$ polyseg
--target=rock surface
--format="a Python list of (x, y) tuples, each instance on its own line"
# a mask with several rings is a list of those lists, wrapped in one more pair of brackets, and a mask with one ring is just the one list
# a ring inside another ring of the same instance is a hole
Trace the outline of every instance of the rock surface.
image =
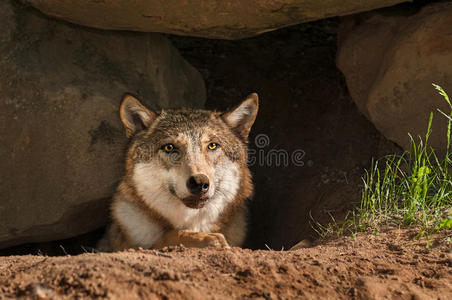
[(196, 70), (183, 60), (167, 39), (158, 34), (114, 33), (89, 29), (48, 19), (33, 9), (25, 7), (14, 1), (1, 1), (0, 14), (3, 24), (0, 36), (0, 248), (22, 243), (61, 239), (84, 233), (105, 224), (107, 204), (122, 171), (122, 153), (126, 140), (118, 115), (119, 103), (123, 92), (132, 92), (145, 99), (148, 105), (155, 108), (184, 106), (201, 107), (205, 100), (205, 88), (202, 78)]
[(281, 0), (273, 1), (265, 0), (225, 1), (221, 0), (209, 1), (198, 0), (190, 1), (142, 0), (135, 1), (115, 0), (96, 1), (84, 0), (77, 1), (63, 0), (29, 0), (26, 1), (46, 14), (75, 23), (97, 28), (120, 30), (128, 30), (150, 32), (160, 32), (201, 37), (221, 39), (236, 39), (248, 37), (283, 27), (328, 17), (345, 15), (393, 5), (410, 0), (347, 0), (343, 1), (331, 0), (324, 1), (312, 0)]
[(339, 42), (337, 64), (345, 76), (349, 90), (360, 111), (365, 114), (386, 137), (408, 150), (410, 146), (409, 132), (415, 137), (425, 135), (430, 112), (434, 112), (433, 131), (429, 141), (434, 148), (442, 151), (446, 144), (446, 118), (437, 112), (438, 108), (447, 113), (451, 111), (445, 101), (432, 86), (432, 82), (438, 84), (452, 95), (452, 13), (452, 2), (430, 4), (419, 11), (387, 11), (371, 13), (345, 18), (339, 31)]

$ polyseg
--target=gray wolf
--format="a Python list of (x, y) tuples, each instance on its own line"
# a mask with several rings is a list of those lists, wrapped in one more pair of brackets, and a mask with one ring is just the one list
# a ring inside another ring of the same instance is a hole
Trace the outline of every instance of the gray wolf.
[(236, 107), (225, 113), (213, 111), (189, 109), (165, 110), (155, 112), (147, 108), (135, 97), (129, 94), (124, 96), (120, 106), (120, 117), (129, 141), (125, 162), (125, 173), (113, 198), (111, 209), (112, 222), (109, 226), (105, 236), (98, 244), (99, 251), (116, 251), (131, 248), (158, 248), (181, 244), (187, 247), (218, 247), (241, 246), (245, 238), (247, 225), (246, 218), (247, 212), (245, 201), (254, 193), (251, 175), (247, 165), (247, 138), (258, 113), (258, 97), (255, 93), (250, 95)]

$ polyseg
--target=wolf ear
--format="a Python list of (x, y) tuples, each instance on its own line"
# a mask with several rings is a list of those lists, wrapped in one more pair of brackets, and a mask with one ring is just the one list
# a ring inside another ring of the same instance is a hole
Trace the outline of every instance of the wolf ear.
[(126, 136), (129, 138), (133, 136), (137, 132), (145, 129), (150, 127), (150, 126), (157, 117), (157, 114), (150, 110), (140, 103), (138, 99), (133, 96), (129, 94), (125, 94), (121, 102), (120, 107), (120, 117), (126, 131)]
[(258, 109), (258, 96), (256, 93), (252, 93), (239, 105), (230, 111), (223, 114), (222, 117), (224, 121), (246, 141), (252, 126), (255, 121), (257, 115)]

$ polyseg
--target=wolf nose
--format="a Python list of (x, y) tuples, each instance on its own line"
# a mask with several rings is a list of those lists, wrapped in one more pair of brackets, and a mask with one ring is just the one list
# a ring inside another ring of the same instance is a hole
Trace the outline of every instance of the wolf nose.
[(188, 179), (187, 183), (187, 187), (189, 191), (193, 194), (198, 195), (202, 195), (206, 193), (209, 189), (209, 180), (207, 176), (203, 174), (199, 174), (192, 176)]

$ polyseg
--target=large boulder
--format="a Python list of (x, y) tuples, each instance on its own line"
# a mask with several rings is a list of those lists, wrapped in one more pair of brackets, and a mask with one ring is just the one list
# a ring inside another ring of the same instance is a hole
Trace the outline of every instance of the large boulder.
[(66, 238), (84, 233), (103, 225), (107, 220), (107, 205), (122, 172), (123, 152), (126, 140), (118, 115), (118, 107), (123, 92), (132, 92), (144, 99), (147, 105), (154, 108), (183, 106), (202, 107), (205, 100), (205, 87), (200, 74), (182, 59), (166, 38), (157, 34), (111, 32), (89, 29), (48, 19), (35, 10), (10, 1), (0, 1), (0, 16), (3, 25), (0, 36), (0, 248), (27, 242), (36, 242)]
[(394, 10), (369, 13), (343, 19), (339, 33), (337, 64), (345, 76), (349, 90), (358, 107), (386, 137), (408, 150), (410, 149), (409, 133), (415, 138), (425, 136), (430, 112), (434, 112), (433, 131), (429, 141), (430, 145), (442, 152), (446, 144), (447, 119), (439, 113), (437, 109), (449, 114), (450, 109), (445, 101), (432, 86), (432, 82), (438, 84), (452, 95), (452, 2), (430, 4), (419, 11), (404, 11)]
[(150, 32), (159, 32), (220, 39), (236, 39), (248, 37), (283, 27), (334, 16), (340, 16), (389, 6), (411, 0), (322, 0), (279, 0), (275, 1), (263, 0), (248, 0), (236, 1), (214, 0), (207, 1), (203, 0), (180, 1), (156, 0), (139, 0), (135, 1), (117, 0), (94, 1), (90, 0), (26, 0), (30, 4), (47, 14), (75, 23), (97, 28), (120, 30), (128, 30)]

